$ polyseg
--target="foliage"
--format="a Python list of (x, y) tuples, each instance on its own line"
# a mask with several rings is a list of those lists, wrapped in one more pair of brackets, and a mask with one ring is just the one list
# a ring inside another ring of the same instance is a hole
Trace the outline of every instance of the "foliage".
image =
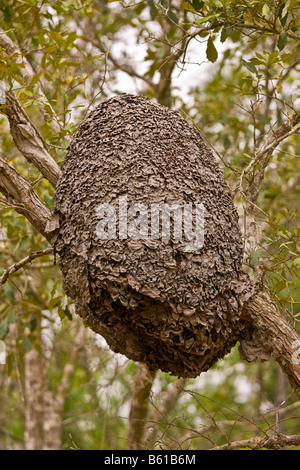
[[(288, 121), (294, 129), (299, 115), (300, 12), (297, 0), (256, 0), (162, 1), (48, 0), (2, 0), (0, 8), (0, 79), (7, 92), (12, 90), (43, 139), (50, 155), (61, 167), (71, 137), (85, 113), (106, 97), (126, 91), (144, 94), (166, 105), (175, 107), (195, 125), (214, 149), (235, 198), (245, 236), (245, 269), (254, 279), (267, 287), (285, 315), (297, 328), (300, 311), (300, 248), (299, 201), (300, 187), (299, 164), (300, 146), (299, 133), (291, 131), (268, 152), (263, 152), (280, 127)], [(110, 351), (102, 340), (86, 329), (84, 344), (74, 350), (79, 327), (62, 287), (59, 269), (52, 254), (33, 260), (11, 276), (2, 287), (0, 301), (0, 338), (6, 345), (6, 365), (0, 365), (0, 449), (22, 449), (26, 447), (26, 358), (35, 349), (43, 358), (46, 387), (54, 399), (62, 389), (65, 397), (61, 413), (62, 429), (61, 448), (100, 449), (126, 449), (131, 390), (138, 365)], [(156, 376), (152, 390), (149, 413), (160, 425), (149, 447), (206, 449), (276, 431), (300, 435), (298, 416), (299, 403), (288, 388), (274, 362), (247, 364), (241, 361), (235, 347), (231, 354), (207, 373), (182, 385), (183, 389), (175, 407), (164, 416), (162, 402), (175, 383), (175, 378), (161, 372)], [(0, 266), (4, 270), (32, 252), (47, 249), (49, 243), (3, 195), (0, 200), (1, 217)], [(35, 167), (26, 160), (14, 144), (6, 116), (0, 118), (1, 156), (27, 179), (47, 208), (52, 209), (54, 189)], [(4, 46), (3, 37), (7, 37), (18, 47), (14, 50)], [(189, 70), (197, 70), (196, 79), (189, 81)], [(68, 364), (74, 365), (70, 378), (67, 373)], [(61, 386), (65, 377), (69, 379), (67, 389)]]

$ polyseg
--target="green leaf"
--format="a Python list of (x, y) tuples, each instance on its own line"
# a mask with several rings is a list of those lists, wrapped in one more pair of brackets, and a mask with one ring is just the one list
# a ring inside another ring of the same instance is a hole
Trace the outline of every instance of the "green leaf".
[(253, 268), (258, 262), (262, 255), (263, 251), (262, 249), (259, 249), (250, 255), (249, 261), (249, 265)]
[(37, 72), (31, 80), (29, 84), (29, 86), (32, 86), (36, 84), (39, 80), (42, 73), (43, 72), (38, 72), (38, 74)]
[(9, 331), (9, 328), (7, 318), (4, 318), (6, 319), (0, 321), (0, 338), (1, 340), (5, 339)]
[(71, 313), (68, 307), (63, 308), (61, 307), (63, 306), (59, 305), (57, 310), (60, 318), (62, 320), (66, 317), (71, 321), (73, 318)]
[(220, 38), (221, 42), (224, 43), (228, 37), (230, 37), (232, 35), (233, 29), (231, 26), (227, 26), (225, 25), (222, 30)]
[(278, 57), (279, 53), (278, 51), (274, 51), (274, 52), (270, 54), (268, 60), (268, 64), (271, 65), (278, 62)]
[(64, 312), (67, 318), (71, 321), (73, 318), (71, 313), (68, 307), (67, 306), (64, 310)]
[(44, 52), (48, 53), (52, 53), (52, 52), (56, 51), (57, 47), (57, 45), (55, 44), (53, 45), (51, 45), (44, 48)]
[(290, 5), (290, 0), (287, 0), (284, 4), (283, 10), (282, 10), (281, 14), (281, 18), (285, 18), (287, 16), (289, 7)]
[(220, 16), (220, 13), (217, 14), (209, 15), (201, 18), (195, 21), (194, 23), (197, 24), (201, 24), (211, 20), (212, 19), (217, 17)]
[(170, 8), (167, 12), (167, 16), (169, 17), (171, 21), (175, 22), (177, 24), (179, 23), (179, 19), (178, 18), (175, 14)]
[(242, 64), (252, 73), (257, 75), (258, 73), (256, 66), (250, 62), (248, 62), (244, 60), (242, 60)]
[(262, 12), (264, 16), (268, 16), (268, 15), (270, 11), (270, 9), (268, 5), (266, 3), (263, 7)]
[(26, 335), (23, 339), (23, 341), (22, 345), (25, 352), (29, 352), (32, 348), (32, 343), (29, 337), (27, 336)]
[(194, 0), (192, 0), (192, 4), (194, 9), (197, 11), (199, 11), (204, 5), (204, 1)]
[(61, 295), (57, 296), (53, 298), (49, 301), (48, 306), (49, 310), (50, 310), (58, 305), (63, 297), (64, 296)]
[(300, 265), (300, 257), (298, 257), (294, 259), (294, 264), (296, 265)]
[(30, 320), (30, 321), (25, 324), (30, 330), (32, 332), (36, 329), (37, 325), (37, 320), (35, 316), (34, 318)]
[(212, 37), (209, 37), (207, 44), (206, 55), (208, 60), (213, 63), (218, 59), (218, 52), (214, 45), (214, 43)]
[(50, 296), (51, 294), (51, 299), (53, 298), (56, 292), (56, 290), (57, 286), (60, 281), (59, 279), (57, 280), (56, 280), (52, 288), (51, 292)]
[(180, 8), (187, 11), (193, 12), (197, 12), (197, 10), (195, 10), (191, 3), (187, 1), (183, 1), (180, 5)]
[(283, 34), (282, 32), (279, 36), (277, 44), (277, 47), (280, 51), (283, 50), (287, 43), (287, 34), (285, 31)]
[(11, 23), (11, 19), (10, 10), (8, 7), (4, 9), (4, 21), (9, 24)]

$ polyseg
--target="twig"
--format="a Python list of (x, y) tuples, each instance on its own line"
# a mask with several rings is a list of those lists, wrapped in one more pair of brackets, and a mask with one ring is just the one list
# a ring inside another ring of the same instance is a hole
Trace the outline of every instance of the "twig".
[(281, 142), (290, 136), (295, 134), (300, 130), (300, 126), (299, 117), (297, 116), (294, 118), (297, 120), (295, 125), (291, 125), (289, 121), (282, 124), (276, 131), (272, 136), (264, 147), (260, 150), (249, 164), (243, 171), (239, 179), (239, 181), (234, 191), (234, 195), (240, 188), (242, 194), (243, 193), (242, 184), (244, 178), (255, 165), (260, 162), (265, 158), (268, 158), (273, 151), (279, 144)]
[(271, 450), (278, 450), (283, 447), (287, 446), (298, 445), (300, 444), (300, 435), (287, 435), (279, 433), (268, 437), (255, 437), (245, 440), (237, 441), (220, 446), (214, 447), (210, 450), (235, 450), (239, 449), (246, 448), (253, 450), (258, 450), (263, 448)]
[(35, 259), (53, 253), (53, 248), (47, 248), (47, 249), (39, 251), (33, 252), (26, 256), (26, 257), (7, 268), (2, 275), (0, 279), (0, 288), (6, 282), (9, 276), (23, 267), (27, 264), (32, 262)]

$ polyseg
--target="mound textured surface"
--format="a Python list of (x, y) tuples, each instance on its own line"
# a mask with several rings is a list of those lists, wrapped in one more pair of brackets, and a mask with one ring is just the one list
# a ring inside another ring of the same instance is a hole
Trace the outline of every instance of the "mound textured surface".
[[(241, 270), (243, 244), (238, 222), (238, 216), (222, 173), (211, 151), (207, 148), (198, 132), (178, 114), (141, 96), (123, 94), (106, 100), (86, 117), (73, 137), (55, 195), (56, 210), (59, 215), (60, 226), (55, 248), (60, 257), (65, 290), (75, 304), (76, 311), (90, 328), (104, 337), (111, 348), (133, 360), (145, 363), (152, 369), (158, 369), (182, 377), (195, 377), (212, 366), (218, 359), (223, 358), (247, 331), (241, 319), (242, 304), (252, 293), (252, 286)], [(120, 196), (126, 196), (129, 204), (157, 205), (166, 204), (203, 204), (205, 209), (204, 242), (203, 248), (189, 252), (185, 251), (186, 240), (174, 238), (171, 230), (171, 238), (120, 239), (118, 235), (113, 239), (100, 240), (96, 232), (99, 221), (97, 210), (100, 204), (108, 203), (117, 209)]]

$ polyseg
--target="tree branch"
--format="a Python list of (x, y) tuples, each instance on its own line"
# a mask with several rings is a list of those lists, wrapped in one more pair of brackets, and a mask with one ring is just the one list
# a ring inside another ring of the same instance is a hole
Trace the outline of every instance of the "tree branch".
[[(257, 240), (258, 234), (257, 229), (257, 225), (255, 221), (255, 214), (258, 208), (257, 203), (261, 183), (264, 177), (265, 171), (273, 152), (281, 142), (300, 131), (300, 118), (296, 113), (292, 118), (283, 123), (271, 136), (266, 143), (254, 156), (254, 157), (246, 168), (244, 168), (233, 192), (233, 196), (239, 191), (241, 195), (245, 198), (246, 203), (245, 214), (245, 230), (247, 241), (249, 245), (248, 251), (249, 255), (257, 249)], [(246, 189), (243, 188), (244, 177), (252, 171), (252, 175), (248, 182)], [(259, 167), (255, 168), (256, 164)]]
[[(235, 194), (239, 188), (243, 194), (242, 183), (244, 178), (256, 164), (262, 161), (263, 159), (268, 158), (279, 144), (281, 142), (292, 135), (296, 134), (300, 129), (300, 118), (298, 115), (294, 115), (292, 118), (282, 124), (273, 134), (269, 139), (265, 146), (257, 153), (253, 159), (249, 164), (243, 171), (239, 179), (239, 181), (234, 191)], [(294, 121), (294, 124), (291, 123)]]
[(2, 158), (0, 156), (0, 190), (5, 196), (8, 201), (17, 212), (25, 216), (36, 229), (51, 243), (53, 233), (57, 227), (56, 223), (50, 211), (42, 202), (29, 183), (11, 166)]
[(46, 150), (44, 141), (38, 131), (28, 117), (17, 98), (12, 93), (6, 93), (7, 101), (6, 105), (0, 107), (0, 113), (5, 114), (8, 118), (10, 125), (10, 129), (15, 145), (26, 159), (35, 166), (36, 166), (45, 178), (55, 187), (61, 172), (60, 168), (50, 154)]
[(35, 259), (53, 253), (53, 248), (49, 248), (44, 250), (33, 252), (28, 255), (24, 258), (6, 269), (2, 275), (0, 279), (0, 287), (6, 282), (9, 276), (23, 267), (27, 264), (32, 262)]
[(255, 437), (245, 440), (237, 441), (220, 446), (214, 447), (210, 450), (232, 450), (245, 449), (258, 450), (262, 448), (272, 450), (278, 450), (286, 446), (300, 445), (300, 435), (287, 435), (278, 433), (273, 435), (269, 437)]
[[(140, 74), (132, 67), (130, 65), (121, 63), (103, 44), (101, 41), (91, 36), (90, 31), (95, 30), (95, 25), (92, 18), (89, 18), (84, 22), (76, 25), (82, 30), (84, 37), (81, 39), (89, 44), (90, 44), (96, 49), (105, 54), (108, 59), (117, 71), (119, 70), (125, 73), (134, 78), (140, 79), (146, 83), (156, 91), (157, 85), (150, 79), (152, 78)], [(98, 20), (95, 16), (94, 21)]]
[(253, 328), (253, 332), (251, 338), (246, 340), (241, 340), (239, 349), (241, 358), (249, 362), (253, 362), (260, 358), (263, 360), (268, 360), (271, 354), (274, 357), (289, 380), (291, 386), (300, 399), (300, 364), (298, 360), (298, 356), (300, 345), (300, 338), (295, 329), (291, 327), (284, 317), (283, 317), (267, 292), (259, 291), (251, 297), (251, 299), (245, 303), (243, 307), (242, 320), (249, 324), (249, 329)]
[(148, 410), (149, 401), (149, 397), (155, 375), (155, 372), (151, 372), (145, 364), (138, 364), (137, 374), (133, 386), (132, 391), (131, 406), (129, 418), (128, 433), (127, 442), (128, 440), (127, 450), (136, 450), (143, 449), (144, 443), (145, 422)]

